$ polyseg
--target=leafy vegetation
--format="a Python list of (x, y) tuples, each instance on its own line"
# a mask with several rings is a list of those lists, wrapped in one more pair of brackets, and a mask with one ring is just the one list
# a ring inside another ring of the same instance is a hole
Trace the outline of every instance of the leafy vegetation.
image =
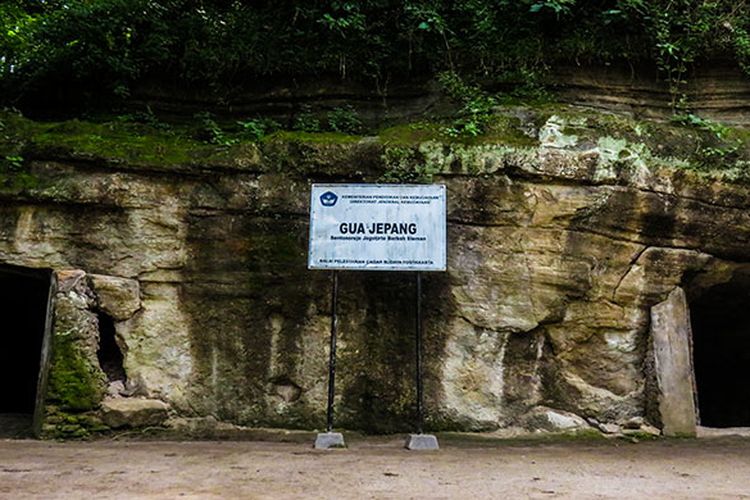
[(691, 113), (675, 115), (672, 121), (681, 125), (694, 128), (704, 132), (702, 140), (698, 142), (697, 155), (697, 165), (704, 169), (720, 169), (735, 166), (741, 156), (746, 137), (742, 137), (738, 131), (720, 123), (712, 121)]
[(495, 99), (484, 92), (477, 86), (468, 85), (455, 72), (447, 72), (439, 75), (439, 80), (445, 91), (450, 97), (459, 102), (462, 106), (453, 122), (445, 128), (445, 133), (452, 137), (466, 136), (471, 137), (476, 137), (485, 133), (488, 125), (492, 119), (492, 110), (496, 103)]
[(237, 122), (241, 129), (241, 133), (243, 137), (249, 140), (256, 141), (260, 140), (264, 137), (280, 129), (281, 125), (273, 119), (267, 118), (256, 118)]
[[(682, 89), (692, 66), (713, 57), (730, 60), (750, 72), (750, 5), (744, 0), (422, 0), (301, 0), (244, 2), (224, 0), (6, 0), (0, 3), (0, 95), (5, 102), (74, 100), (89, 102), (116, 97), (127, 98), (138, 85), (147, 82), (177, 82), (208, 89), (220, 96), (229, 96), (261, 77), (333, 74), (343, 78), (370, 82), (386, 94), (389, 82), (402, 77), (429, 77), (443, 71), (538, 87), (545, 69), (560, 63), (611, 62), (650, 62), (656, 64), (672, 90), (674, 107), (679, 107)], [(310, 132), (315, 124), (308, 121), (299, 127)], [(465, 124), (466, 133), (473, 133), (471, 120)], [(341, 120), (331, 123), (337, 129)]]
[(334, 132), (349, 134), (356, 134), (362, 131), (362, 123), (355, 109), (350, 104), (342, 107), (337, 107), (328, 113), (327, 118), (329, 129)]
[(311, 106), (307, 105), (303, 105), (300, 111), (295, 118), (293, 125), (295, 130), (306, 132), (319, 132), (321, 129), (321, 125), (319, 119), (313, 114)]

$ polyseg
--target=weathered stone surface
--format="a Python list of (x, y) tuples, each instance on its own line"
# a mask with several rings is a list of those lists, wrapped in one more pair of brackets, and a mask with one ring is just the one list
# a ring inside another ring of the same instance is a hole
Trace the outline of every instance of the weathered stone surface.
[(314, 445), (314, 449), (332, 449), (345, 448), (346, 446), (343, 434), (336, 432), (327, 432), (323, 433), (318, 433), (315, 440)]
[(126, 391), (125, 384), (120, 380), (115, 380), (117, 381), (110, 382), (107, 387), (107, 396), (114, 398), (125, 395)]
[(606, 434), (618, 434), (622, 432), (622, 428), (618, 425), (613, 423), (600, 423), (598, 427), (600, 431)]
[(214, 416), (210, 415), (205, 417), (172, 417), (167, 420), (164, 425), (180, 433), (198, 437), (210, 437), (218, 431), (235, 429), (233, 425), (219, 422)]
[(671, 292), (666, 300), (654, 306), (651, 311), (651, 333), (654, 346), (654, 367), (659, 395), (659, 408), (664, 434), (668, 436), (695, 436), (697, 421), (694, 400), (695, 383), (691, 347), (691, 336), (689, 311), (684, 291), (678, 287)]
[(643, 426), (646, 425), (644, 421), (643, 417), (638, 416), (627, 420), (627, 421), (622, 424), (623, 429), (631, 429), (629, 430), (639, 429)]
[(163, 424), (168, 417), (169, 405), (159, 400), (135, 398), (116, 398), (112, 399), (105, 399), (101, 404), (101, 416), (105, 424), (112, 428), (158, 426)]
[(182, 309), (182, 302), (179, 297), (179, 287), (169, 283), (145, 281), (142, 285), (142, 312), (129, 320), (115, 324), (116, 331), (127, 347), (127, 355), (124, 361), (125, 370), (128, 376), (128, 388), (131, 394), (168, 400), (172, 406), (178, 408), (186, 408), (185, 394), (188, 390), (193, 361), (188, 333), (189, 323)]
[(529, 430), (544, 430), (553, 432), (572, 431), (580, 430), (589, 428), (588, 423), (581, 417), (572, 413), (540, 406), (533, 409), (521, 417), (521, 421), (525, 428)]
[[(563, 100), (601, 109), (625, 111), (643, 116), (656, 116), (667, 120), (673, 111), (668, 96), (667, 84), (659, 78), (655, 67), (636, 67), (624, 64), (602, 66), (592, 65), (583, 67), (579, 65), (555, 68), (550, 78)], [(693, 69), (682, 91), (691, 105), (691, 110), (699, 115), (726, 122), (747, 124), (747, 97), (750, 92), (747, 80), (737, 68), (712, 61)]]
[(96, 409), (106, 390), (106, 376), (98, 365), (99, 330), (98, 320), (93, 310), (95, 306), (95, 297), (88, 285), (85, 272), (78, 270), (58, 272), (58, 289), (55, 299), (55, 312), (52, 343), (53, 342), (48, 391), (48, 398), (58, 408), (68, 411), (82, 412)]
[[(750, 186), (685, 168), (685, 161), (659, 157), (622, 137), (594, 136), (584, 120), (573, 123), (560, 113), (529, 124), (541, 146), (517, 148), (502, 143), (474, 145), (427, 142), (408, 147), (407, 153), (449, 189), (449, 271), (424, 277), (426, 424), (437, 430), (488, 430), (519, 425), (540, 405), (612, 425), (640, 417), (655, 423), (648, 408), (657, 398), (648, 364), (651, 309), (679, 286), (704, 289), (727, 281), (750, 260)], [(126, 393), (164, 400), (181, 416), (208, 417), (240, 425), (320, 428), (325, 418), (330, 290), (329, 275), (306, 270), (308, 189), (311, 180), (375, 181), (388, 172), (386, 146), (372, 139), (349, 144), (323, 145), (295, 142), (259, 146), (246, 165), (184, 165), (173, 170), (118, 162), (75, 162), (59, 157), (39, 157), (31, 162), (40, 186), (23, 194), (0, 191), (0, 263), (87, 271), (95, 293), (75, 288), (87, 282), (84, 272), (61, 274), (55, 337), (77, 363), (74, 368), (55, 360), (50, 379), (65, 380), (66, 366), (90, 380), (78, 401), (83, 411), (94, 411), (107, 387), (97, 361), (97, 306), (116, 319), (115, 330), (125, 346)], [(340, 334), (336, 404), (337, 425), (377, 432), (409, 432), (414, 419), (413, 282), (401, 273), (343, 273), (340, 278)], [(51, 390), (50, 401), (60, 405), (64, 397)]]
[(141, 307), (140, 288), (138, 281), (133, 279), (128, 279), (110, 276), (91, 274), (88, 276), (91, 281), (93, 290), (97, 297), (99, 306), (101, 310), (116, 320), (121, 321), (129, 319)]
[(409, 450), (420, 451), (424, 451), (439, 450), (439, 444), (436, 436), (429, 434), (411, 434), (406, 438), (405, 448)]
[[(326, 109), (341, 105), (345, 97), (356, 100), (358, 110), (364, 122), (378, 127), (385, 121), (401, 120), (424, 116), (425, 111), (450, 109), (445, 97), (428, 82), (390, 82), (388, 90), (388, 105), (384, 107), (382, 93), (375, 88), (341, 79), (317, 75), (309, 78), (295, 78), (294, 83), (282, 81), (269, 90), (267, 80), (254, 82), (258, 87), (250, 88), (238, 95), (232, 94), (229, 106), (247, 116), (273, 114), (277, 121), (284, 123), (293, 118), (294, 107), (290, 105), (290, 98), (297, 102), (309, 102)], [(554, 87), (556, 96), (564, 101), (611, 112), (615, 110), (640, 116), (657, 117), (667, 121), (673, 114), (672, 97), (669, 86), (655, 65), (625, 63), (591, 64), (581, 63), (569, 66), (557, 64), (545, 71), (547, 83)], [(703, 117), (748, 125), (750, 85), (745, 75), (736, 64), (712, 60), (707, 64), (701, 64), (691, 68), (689, 76), (681, 83), (680, 90), (689, 102), (692, 111)], [(148, 102), (157, 114), (176, 115), (209, 110), (219, 113), (227, 107), (226, 103), (217, 106), (215, 97), (177, 85), (170, 87), (144, 86), (134, 92), (139, 102)]]
[(645, 424), (640, 427), (639, 431), (648, 434), (652, 436), (660, 436), (663, 432), (657, 428), (653, 426), (648, 424)]

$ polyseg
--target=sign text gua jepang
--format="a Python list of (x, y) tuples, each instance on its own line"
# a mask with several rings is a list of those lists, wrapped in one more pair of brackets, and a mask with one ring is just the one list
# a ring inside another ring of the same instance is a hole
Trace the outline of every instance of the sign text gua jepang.
[(368, 270), (444, 271), (446, 267), (446, 191), (444, 185), (337, 184), (313, 184), (311, 194), (310, 219), (310, 235), (308, 265), (309, 269)]

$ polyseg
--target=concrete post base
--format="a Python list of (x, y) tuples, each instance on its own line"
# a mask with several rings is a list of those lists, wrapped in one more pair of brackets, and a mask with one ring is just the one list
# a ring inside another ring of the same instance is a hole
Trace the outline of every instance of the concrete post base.
[(407, 437), (405, 445), (406, 448), (410, 450), (439, 450), (439, 445), (436, 436), (429, 434), (412, 434)]
[(346, 446), (343, 435), (341, 433), (333, 432), (327, 432), (323, 433), (318, 433), (314, 444), (314, 448), (317, 449), (345, 448)]

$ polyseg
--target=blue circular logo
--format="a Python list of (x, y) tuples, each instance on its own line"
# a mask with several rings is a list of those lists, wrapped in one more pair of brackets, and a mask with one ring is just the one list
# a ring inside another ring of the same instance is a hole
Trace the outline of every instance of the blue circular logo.
[(320, 200), (322, 205), (327, 207), (331, 207), (335, 205), (339, 197), (334, 193), (330, 191), (327, 191), (320, 196)]

